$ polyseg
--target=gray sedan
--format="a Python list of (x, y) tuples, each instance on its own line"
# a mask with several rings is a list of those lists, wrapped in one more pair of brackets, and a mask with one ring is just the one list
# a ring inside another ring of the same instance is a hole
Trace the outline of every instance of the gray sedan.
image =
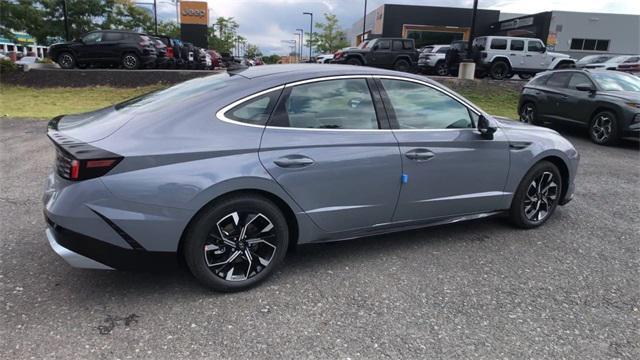
[(283, 259), (288, 248), (297, 244), (340, 240), (481, 218), (506, 212), (516, 227), (533, 228), (546, 222), (557, 207), (571, 201), (579, 156), (572, 144), (552, 130), (492, 117), (453, 91), (418, 75), (361, 67), (304, 64), (264, 66), (196, 79), (91, 113), (57, 117), (50, 121), (48, 135), (57, 150), (55, 171), (47, 178), (44, 199), (48, 241), (54, 250), (74, 266), (100, 269), (165, 268), (182, 260), (204, 285), (224, 292), (244, 289), (263, 281)]

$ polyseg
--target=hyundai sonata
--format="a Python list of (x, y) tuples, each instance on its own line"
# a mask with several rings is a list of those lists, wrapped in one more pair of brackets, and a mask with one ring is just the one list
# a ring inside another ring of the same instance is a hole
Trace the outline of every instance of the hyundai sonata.
[(553, 130), (492, 117), (453, 91), (418, 75), (364, 67), (307, 64), (259, 67), (196, 79), (91, 113), (56, 117), (49, 124), (48, 136), (54, 142), (57, 155), (54, 172), (48, 177), (44, 197), (48, 239), (53, 249), (73, 266), (100, 269), (127, 269), (143, 267), (165, 267), (182, 258), (196, 278), (212, 289), (227, 291), (245, 289), (265, 279), (281, 263), (290, 245), (340, 240), (475, 219), (505, 212), (518, 227), (533, 228), (547, 221), (558, 205), (565, 205), (572, 197), (579, 156), (573, 146)]

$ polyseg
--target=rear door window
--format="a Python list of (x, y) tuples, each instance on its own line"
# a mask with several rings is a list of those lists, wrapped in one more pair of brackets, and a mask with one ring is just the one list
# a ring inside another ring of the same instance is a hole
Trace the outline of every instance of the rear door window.
[(491, 49), (496, 50), (506, 50), (507, 48), (507, 41), (506, 39), (494, 38), (491, 42)]
[(403, 49), (402, 41), (398, 40), (394, 40), (393, 43), (393, 50), (395, 51), (399, 51)]
[(237, 106), (225, 113), (225, 116), (232, 120), (254, 125), (265, 125), (277, 101), (280, 91), (273, 91), (269, 93), (249, 100)]
[(569, 72), (560, 72), (562, 73), (557, 73), (553, 74), (547, 82), (546, 84), (548, 87), (557, 88), (565, 88), (567, 87), (567, 83), (569, 79), (572, 74)]
[(513, 51), (524, 51), (524, 41), (522, 40), (511, 40), (510, 46), (510, 50)]
[(381, 40), (377, 42), (376, 45), (378, 45), (378, 49), (385, 50), (391, 49), (390, 48), (390, 41), (388, 40)]
[(102, 38), (102, 41), (119, 41), (124, 39), (124, 34), (120, 33), (107, 32), (106, 34), (105, 32)]

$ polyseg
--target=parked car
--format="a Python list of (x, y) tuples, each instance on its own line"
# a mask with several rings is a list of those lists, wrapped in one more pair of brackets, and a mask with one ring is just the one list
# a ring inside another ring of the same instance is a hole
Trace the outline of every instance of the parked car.
[(418, 68), (423, 72), (435, 72), (436, 75), (445, 76), (449, 74), (449, 70), (445, 61), (446, 54), (450, 47), (450, 45), (430, 45), (422, 48), (418, 61)]
[(581, 126), (587, 128), (592, 141), (597, 144), (606, 145), (614, 144), (620, 137), (633, 137), (640, 138), (640, 79), (630, 75), (618, 72), (598, 70), (564, 70), (560, 71), (547, 72), (537, 76), (524, 86), (520, 97), (519, 106), (520, 120), (526, 122), (538, 125), (545, 123), (562, 123)]
[(616, 55), (610, 54), (598, 54), (594, 55), (589, 55), (584, 57), (580, 59), (576, 62), (576, 68), (582, 68), (588, 65), (595, 64), (601, 64), (606, 62), (616, 57)]
[(495, 36), (483, 36), (474, 39), (472, 45), (473, 58), (479, 68), (485, 70), (494, 79), (500, 80), (506, 78), (510, 74), (518, 74), (525, 78), (529, 78), (536, 73), (554, 69), (570, 68), (575, 66), (575, 60), (564, 54), (548, 52), (544, 43), (540, 39), (515, 37)]
[(338, 64), (363, 65), (384, 68), (391, 68), (400, 71), (409, 71), (416, 66), (418, 59), (418, 55), (413, 39), (395, 38), (378, 38), (369, 41), (365, 46), (361, 48), (342, 50), (335, 53), (333, 62)]
[(259, 66), (264, 65), (264, 63), (261, 57), (256, 57), (254, 60), (254, 64), (255, 66)]
[(640, 56), (633, 56), (628, 58), (623, 62), (618, 65), (617, 70), (637, 75), (640, 75)]
[(211, 67), (213, 69), (218, 68), (222, 66), (222, 58), (220, 54), (215, 50), (206, 50), (209, 55), (210, 55), (212, 64)]
[(180, 53), (181, 42), (168, 36), (162, 35), (158, 35), (157, 37), (166, 47), (166, 60), (163, 67), (172, 68), (178, 68), (181, 66)]
[(455, 76), (457, 76), (459, 69), (459, 65), (463, 59), (467, 57), (468, 45), (468, 41), (460, 40), (456, 40), (451, 43), (449, 48), (445, 54), (445, 63), (449, 73)]
[(621, 56), (616, 56), (608, 59), (597, 63), (592, 63), (584, 65), (583, 67), (589, 69), (595, 69), (616, 70), (619, 65), (631, 62), (637, 61), (640, 57), (639, 55), (619, 55)]
[(149, 36), (134, 32), (115, 30), (100, 30), (90, 32), (71, 42), (54, 44), (49, 49), (48, 54), (51, 59), (65, 69), (71, 69), (77, 66), (85, 66), (97, 64), (117, 64), (126, 69), (137, 69), (143, 66), (155, 63), (157, 57), (155, 47)]
[(168, 56), (168, 48), (160, 38), (156, 37), (150, 37), (150, 38), (154, 45), (156, 50), (156, 56), (157, 56), (154, 68), (164, 68), (168, 66), (169, 59)]
[(182, 257), (195, 277), (213, 290), (240, 291), (263, 281), (281, 263), (289, 246), (380, 234), (507, 213), (516, 227), (533, 228), (544, 224), (559, 206), (572, 200), (579, 155), (571, 143), (552, 130), (494, 118), (454, 92), (422, 76), (367, 67), (304, 64), (257, 67), (195, 79), (92, 113), (57, 117), (50, 122), (48, 135), (57, 149), (56, 169), (47, 179), (44, 196), (47, 236), (53, 249), (75, 267), (115, 269), (156, 266), (165, 268)]
[(322, 64), (327, 63), (331, 63), (334, 57), (334, 54), (324, 54), (316, 56), (316, 62)]

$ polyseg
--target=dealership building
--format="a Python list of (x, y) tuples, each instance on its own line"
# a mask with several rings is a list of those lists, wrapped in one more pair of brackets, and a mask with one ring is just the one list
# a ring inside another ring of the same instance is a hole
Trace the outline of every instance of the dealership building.
[[(595, 53), (628, 54), (640, 54), (640, 15), (571, 12), (565, 11), (551, 11), (528, 15), (508, 14), (495, 10), (479, 9), (476, 21), (476, 36), (489, 35), (499, 35), (541, 38), (550, 50), (566, 53), (577, 59)], [(415, 39), (417, 46), (450, 43), (455, 40), (467, 40), (470, 36), (472, 9), (445, 7), (385, 4), (375, 9), (367, 14), (366, 19), (364, 39), (379, 37), (403, 37)], [(362, 41), (363, 19), (353, 24), (348, 34), (351, 44), (355, 46)]]

